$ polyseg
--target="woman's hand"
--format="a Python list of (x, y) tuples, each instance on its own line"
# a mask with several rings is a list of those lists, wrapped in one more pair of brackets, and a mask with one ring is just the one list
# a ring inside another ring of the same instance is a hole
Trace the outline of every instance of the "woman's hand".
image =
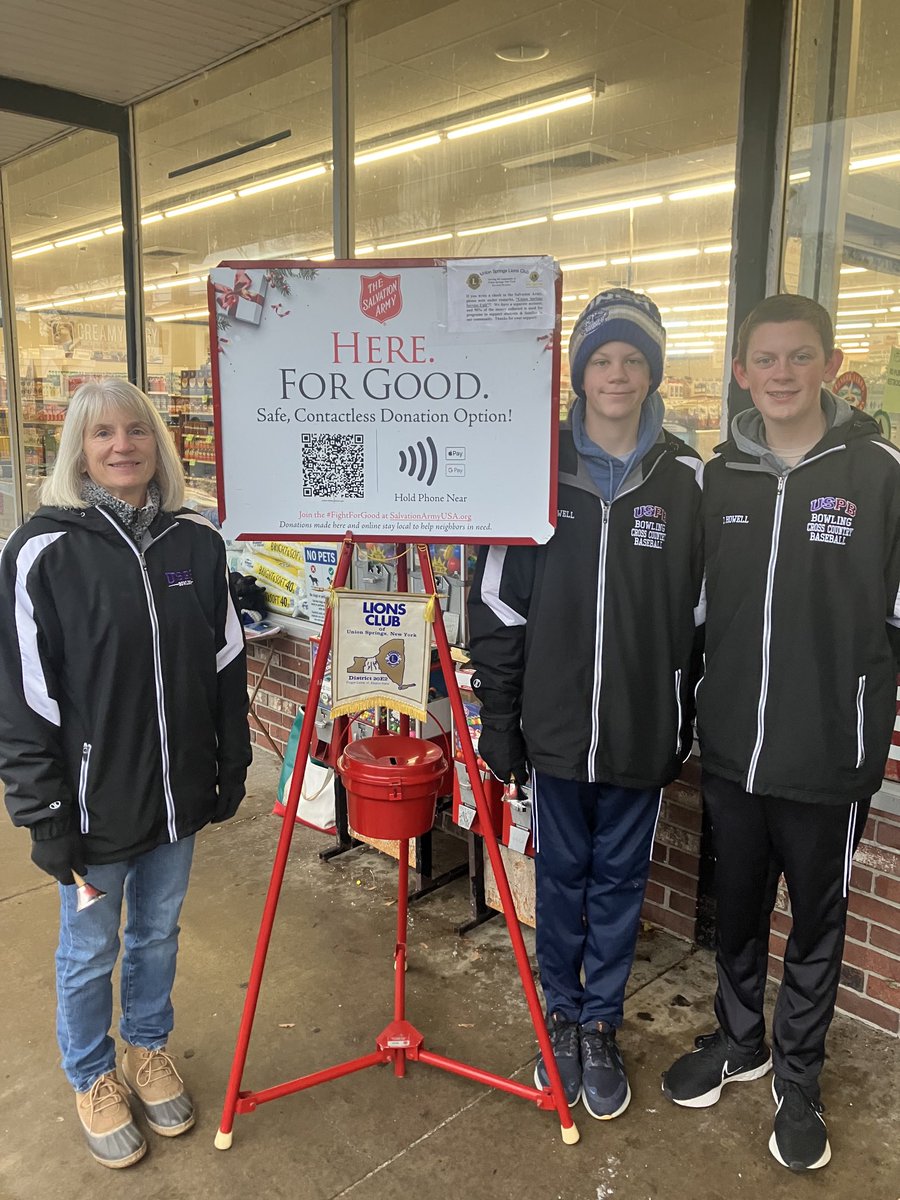
[(86, 872), (81, 835), (75, 830), (48, 837), (41, 837), (43, 823), (39, 823), (31, 829), (33, 839), (31, 853), (32, 861), (42, 870), (56, 879), (63, 885), (74, 885), (73, 870), (83, 876)]

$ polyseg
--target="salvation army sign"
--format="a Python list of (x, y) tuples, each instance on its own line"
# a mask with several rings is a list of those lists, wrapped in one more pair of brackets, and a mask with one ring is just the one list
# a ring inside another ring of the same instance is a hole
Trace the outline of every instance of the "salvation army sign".
[(370, 541), (545, 542), (552, 534), (556, 517), (555, 475), (559, 390), (559, 270), (550, 257), (501, 259), (229, 263), (213, 270), (209, 279), (220, 514), (226, 536), (241, 539), (341, 539), (347, 530)]

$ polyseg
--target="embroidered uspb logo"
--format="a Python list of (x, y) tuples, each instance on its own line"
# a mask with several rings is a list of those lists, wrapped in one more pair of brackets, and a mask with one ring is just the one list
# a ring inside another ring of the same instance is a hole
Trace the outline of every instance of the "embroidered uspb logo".
[(192, 572), (189, 568), (181, 571), (169, 571), (165, 572), (166, 581), (169, 587), (181, 587), (192, 586), (194, 582)]
[(635, 546), (661, 550), (665, 544), (667, 529), (667, 514), (664, 508), (654, 505), (643, 505), (635, 507), (633, 511), (634, 523), (631, 534)]
[(854, 529), (854, 519), (858, 511), (855, 503), (844, 498), (831, 496), (826, 496), (813, 499), (810, 503), (810, 520), (806, 527), (811, 542), (822, 542), (844, 546), (850, 539)]

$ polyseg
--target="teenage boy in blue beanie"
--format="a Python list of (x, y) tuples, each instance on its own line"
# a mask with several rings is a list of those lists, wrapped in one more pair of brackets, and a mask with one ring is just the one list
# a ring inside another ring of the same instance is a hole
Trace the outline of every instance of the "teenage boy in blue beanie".
[[(536, 877), (536, 947), (552, 1045), (570, 1106), (581, 1098), (592, 1117), (610, 1119), (626, 1111), (631, 1093), (615, 1032), (623, 1020), (624, 991), (633, 959), (662, 787), (675, 778), (692, 745), (691, 724), (695, 635), (694, 612), (701, 592), (700, 509), (702, 464), (693, 450), (663, 429), (664, 405), (657, 390), (663, 375), (665, 336), (657, 307), (646, 297), (620, 287), (602, 292), (582, 311), (569, 345), (571, 384), (577, 398), (559, 437), (558, 523), (546, 546), (487, 546), (480, 554), (469, 603), (470, 643), (482, 721), (479, 754), (499, 779), (526, 785), (531, 770)], [(534, 1073), (538, 1087), (549, 1083), (541, 1058)]]

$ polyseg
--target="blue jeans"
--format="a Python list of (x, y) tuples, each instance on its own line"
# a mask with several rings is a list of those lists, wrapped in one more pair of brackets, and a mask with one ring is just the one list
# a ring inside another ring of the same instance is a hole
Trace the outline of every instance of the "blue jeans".
[(548, 1015), (555, 1012), (566, 1020), (586, 1023), (602, 1020), (617, 1028), (622, 1023), (625, 989), (633, 960), (661, 797), (660, 789), (641, 790), (596, 783), (580, 783), (535, 773), (533, 786), (536, 901), (536, 950)]
[(60, 886), (60, 937), (56, 955), (57, 1031), (64, 1071), (75, 1090), (86, 1092), (99, 1077), (115, 1068), (117, 1050), (110, 1034), (113, 1001), (112, 974), (119, 952), (119, 930), (123, 898), (127, 909), (120, 985), (121, 1003), (120, 1034), (126, 1042), (153, 1050), (164, 1046), (173, 1026), (174, 1014), (170, 996), (175, 974), (180, 912), (188, 884), (195, 840), (193, 836), (174, 843), (167, 843), (133, 859), (113, 864), (88, 866), (87, 881), (108, 893), (105, 898), (77, 914), (75, 886)]

